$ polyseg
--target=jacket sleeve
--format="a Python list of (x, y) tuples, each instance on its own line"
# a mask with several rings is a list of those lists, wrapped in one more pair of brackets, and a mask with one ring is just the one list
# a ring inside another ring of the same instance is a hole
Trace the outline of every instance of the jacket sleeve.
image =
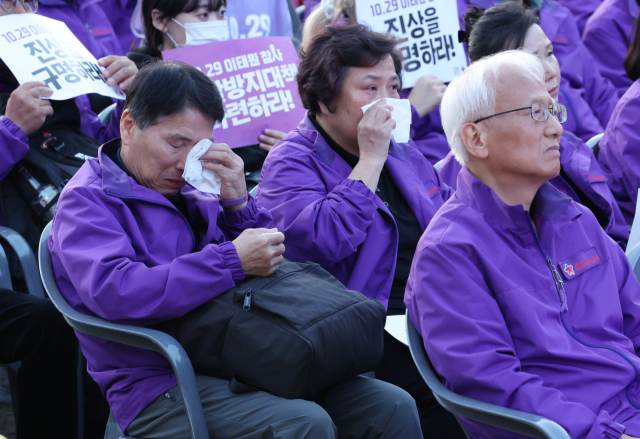
[(615, 271), (619, 294), (621, 307), (623, 312), (623, 332), (632, 341), (636, 354), (640, 356), (640, 286), (631, 266), (629, 259), (621, 248), (611, 243), (610, 245), (611, 259)]
[[(57, 281), (60, 286), (69, 281), (86, 307), (98, 316), (112, 321), (143, 326), (178, 317), (233, 287), (244, 275), (235, 247), (231, 242), (207, 245), (200, 251), (179, 256), (168, 264), (154, 265), (137, 261), (136, 252), (130, 237), (119, 223), (118, 219), (97, 195), (88, 189), (81, 187), (65, 192), (59, 201), (49, 242)], [(67, 281), (60, 271), (66, 271)]]
[(410, 136), (419, 150), (431, 164), (435, 164), (446, 156), (450, 150), (446, 136), (443, 130), (439, 114), (439, 106), (435, 108), (432, 112), (422, 117), (419, 116), (415, 108), (411, 105), (412, 115), (412, 121), (410, 129)]
[(580, 43), (579, 49), (579, 56), (582, 61), (583, 69), (583, 76), (585, 95), (586, 100), (603, 127), (606, 127), (620, 97), (617, 90), (607, 78), (603, 77), (594, 58), (584, 44)]
[(237, 210), (221, 209), (221, 212), (218, 224), (224, 233), (226, 238), (230, 241), (238, 237), (245, 229), (260, 228), (271, 228), (273, 225), (271, 212), (265, 208), (257, 205), (253, 197), (249, 196), (248, 204), (243, 209)]
[(368, 187), (358, 181), (346, 179), (329, 191), (315, 166), (325, 166), (315, 160), (310, 154), (300, 153), (291, 148), (287, 148), (263, 170), (258, 197), (259, 204), (269, 209), (273, 215), (274, 223), (285, 236), (286, 256), (295, 261), (306, 261), (313, 254), (314, 261), (324, 266), (334, 264), (356, 252), (367, 236), (367, 229), (372, 223), (378, 207), (374, 201), (375, 196)]
[(28, 139), (24, 132), (8, 118), (0, 115), (0, 181), (6, 177), (12, 169), (14, 165), (20, 161), (29, 150)]
[(83, 131), (95, 138), (102, 143), (105, 143), (116, 138), (120, 138), (120, 120), (123, 110), (125, 100), (118, 100), (114, 109), (111, 114), (108, 125), (103, 124), (100, 120), (97, 114), (92, 111), (88, 97), (84, 95), (76, 98), (75, 100), (81, 114), (81, 126)]
[[(493, 404), (543, 416), (553, 420), (565, 428), (572, 438), (603, 439), (619, 439), (625, 428), (614, 422), (606, 411), (595, 413), (582, 404), (570, 401), (558, 390), (544, 385), (541, 377), (523, 371), (512, 339), (500, 308), (480, 268), (482, 263), (473, 249), (461, 249), (439, 243), (424, 249), (415, 257), (407, 287), (407, 304), (412, 320), (423, 337), (427, 354), (447, 387), (456, 393)], [(486, 437), (508, 437), (503, 430), (482, 426), (488, 433)]]

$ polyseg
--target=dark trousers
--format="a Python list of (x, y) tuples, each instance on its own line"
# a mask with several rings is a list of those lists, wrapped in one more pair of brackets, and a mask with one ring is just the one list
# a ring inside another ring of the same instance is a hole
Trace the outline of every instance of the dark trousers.
[(419, 414), (422, 432), (425, 439), (466, 439), (465, 435), (454, 416), (441, 407), (424, 381), (416, 367), (411, 355), (409, 348), (385, 331), (384, 336), (384, 344), (385, 350), (382, 364), (375, 372), (376, 378), (395, 385), (405, 390), (415, 399)]
[[(8, 364), (20, 361), (22, 365), (18, 371), (18, 415), (17, 436), (22, 439), (51, 437), (56, 438), (77, 438), (77, 392), (78, 342), (71, 328), (49, 300), (0, 288), (0, 363)], [(85, 379), (85, 421), (84, 438), (90, 439), (103, 437), (108, 415), (108, 407), (97, 386), (91, 379)]]

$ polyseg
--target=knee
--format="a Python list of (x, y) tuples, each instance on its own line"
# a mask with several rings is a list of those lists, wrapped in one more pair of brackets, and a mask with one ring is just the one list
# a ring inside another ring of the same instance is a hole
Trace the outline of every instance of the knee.
[(318, 405), (313, 403), (305, 405), (305, 409), (290, 419), (292, 430), (291, 428), (292, 435), (286, 435), (287, 438), (321, 439), (333, 439), (337, 438), (337, 429), (328, 413)]
[(393, 417), (396, 422), (407, 423), (411, 420), (418, 420), (418, 413), (416, 401), (407, 391), (395, 386), (389, 386), (386, 390), (385, 398), (389, 408), (393, 407), (394, 411)]

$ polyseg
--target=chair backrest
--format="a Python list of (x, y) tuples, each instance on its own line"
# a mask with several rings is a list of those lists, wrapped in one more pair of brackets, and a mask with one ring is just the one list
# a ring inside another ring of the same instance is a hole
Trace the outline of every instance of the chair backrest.
[(255, 187), (251, 189), (250, 193), (251, 197), (255, 198), (257, 194), (259, 186), (255, 186)]
[(439, 170), (439, 169), (442, 165), (444, 161), (444, 159), (441, 160), (434, 164), (434, 168), (437, 170)]
[(100, 122), (106, 125), (108, 124), (112, 113), (116, 107), (116, 103), (115, 103), (108, 106), (99, 113), (98, 116)]
[(639, 282), (640, 280), (640, 243), (637, 243), (634, 247), (627, 251), (627, 256), (631, 264), (634, 273)]
[(408, 340), (411, 353), (418, 370), (440, 404), (447, 410), (456, 415), (478, 422), (539, 439), (571, 439), (566, 431), (555, 422), (543, 417), (487, 403), (456, 394), (448, 389), (443, 385), (433, 369), (425, 351), (422, 338), (414, 326), (407, 310), (406, 319)]
[(0, 245), (0, 287), (5, 289), (12, 290), (12, 285), (11, 278), (8, 261), (4, 249)]
[(601, 133), (601, 134), (596, 135), (589, 139), (586, 143), (587, 146), (593, 150), (595, 146), (597, 146), (601, 140), (604, 134), (605, 133)]
[(174, 338), (165, 333), (147, 328), (113, 323), (97, 317), (83, 314), (72, 308), (66, 301), (59, 290), (56, 282), (48, 246), (48, 239), (52, 225), (51, 221), (44, 230), (39, 243), (39, 263), (42, 282), (53, 304), (63, 315), (66, 321), (76, 330), (82, 333), (116, 342), (154, 351), (159, 353), (167, 359), (175, 373), (183, 398), (193, 439), (209, 439), (208, 431), (192, 366), (184, 349)]
[[(44, 290), (41, 281), (37, 262), (31, 248), (23, 236), (11, 229), (6, 227), (0, 226), (0, 243), (10, 248), (15, 254), (21, 266), (26, 286), (29, 293), (30, 294), (40, 298), (45, 298)], [(2, 269), (0, 266), (0, 277), (2, 277)], [(9, 286), (10, 284), (10, 275), (9, 277)]]

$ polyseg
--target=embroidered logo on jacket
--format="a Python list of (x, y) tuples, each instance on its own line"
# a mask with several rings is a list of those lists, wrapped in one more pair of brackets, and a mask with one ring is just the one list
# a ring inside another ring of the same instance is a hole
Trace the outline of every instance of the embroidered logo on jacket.
[(559, 267), (562, 271), (564, 276), (567, 280), (572, 279), (578, 276), (592, 268), (603, 263), (601, 256), (598, 253), (595, 247), (591, 247), (560, 263)]

